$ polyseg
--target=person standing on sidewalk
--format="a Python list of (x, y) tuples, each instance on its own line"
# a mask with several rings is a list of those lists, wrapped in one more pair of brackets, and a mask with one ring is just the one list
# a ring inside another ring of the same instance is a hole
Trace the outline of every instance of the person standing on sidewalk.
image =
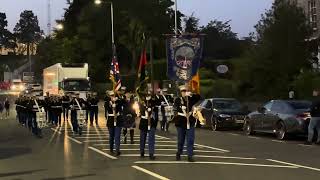
[(6, 112), (5, 117), (8, 118), (10, 114), (9, 115), (10, 109), (10, 103), (7, 97), (4, 103), (4, 106), (6, 111), (5, 114)]
[(316, 90), (314, 92), (313, 90), (314, 101), (312, 102), (311, 111), (311, 118), (308, 129), (308, 139), (306, 143), (304, 144), (308, 145), (312, 145), (313, 138), (314, 138), (315, 131), (316, 129), (318, 133), (318, 137), (316, 143), (318, 145), (320, 145), (320, 109), (320, 103), (319, 92), (320, 91)]

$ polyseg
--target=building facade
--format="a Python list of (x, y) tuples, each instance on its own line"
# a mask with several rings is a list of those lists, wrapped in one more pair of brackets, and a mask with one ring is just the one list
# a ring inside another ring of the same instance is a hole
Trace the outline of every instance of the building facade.
[(313, 36), (310, 38), (313, 39), (318, 39), (320, 36), (320, 0), (290, 0), (297, 3), (297, 5), (303, 9), (308, 20), (313, 30)]

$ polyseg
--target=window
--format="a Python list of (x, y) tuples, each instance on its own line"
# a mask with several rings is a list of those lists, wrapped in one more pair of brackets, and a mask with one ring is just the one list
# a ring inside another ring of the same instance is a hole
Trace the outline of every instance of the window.
[(308, 2), (308, 12), (309, 20), (311, 25), (314, 30), (317, 30), (317, 13), (316, 0), (311, 0), (309, 1)]
[(287, 104), (283, 103), (284, 102), (276, 101), (278, 102), (274, 102), (272, 106), (271, 111), (278, 113), (289, 113), (290, 109)]
[(208, 100), (205, 106), (205, 108), (210, 109), (212, 108), (212, 102), (209, 100)]
[(267, 111), (271, 111), (271, 106), (272, 108), (273, 101), (269, 102), (268, 103), (264, 105), (264, 107)]

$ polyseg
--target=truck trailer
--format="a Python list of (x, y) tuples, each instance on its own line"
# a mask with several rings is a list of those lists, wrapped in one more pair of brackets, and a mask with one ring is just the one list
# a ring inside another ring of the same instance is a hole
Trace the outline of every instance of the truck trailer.
[(43, 71), (43, 92), (45, 96), (48, 92), (51, 95), (62, 95), (75, 93), (79, 93), (81, 98), (86, 98), (88, 93), (91, 89), (90, 79), (88, 75), (88, 63), (74, 64), (65, 64), (59, 63), (46, 68)]

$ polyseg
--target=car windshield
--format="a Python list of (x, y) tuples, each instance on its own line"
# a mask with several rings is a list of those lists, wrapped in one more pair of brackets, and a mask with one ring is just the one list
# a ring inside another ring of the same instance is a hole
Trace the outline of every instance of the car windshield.
[(288, 102), (291, 107), (297, 110), (302, 109), (310, 109), (311, 103), (312, 102), (304, 101), (290, 101), (292, 102)]
[(86, 91), (90, 90), (90, 85), (89, 81), (85, 80), (67, 80), (65, 81), (64, 82), (64, 90), (67, 91)]
[(213, 103), (213, 107), (216, 109), (221, 110), (237, 110), (241, 109), (241, 105), (240, 102), (239, 102), (235, 100), (221, 100), (215, 101), (214, 99)]

